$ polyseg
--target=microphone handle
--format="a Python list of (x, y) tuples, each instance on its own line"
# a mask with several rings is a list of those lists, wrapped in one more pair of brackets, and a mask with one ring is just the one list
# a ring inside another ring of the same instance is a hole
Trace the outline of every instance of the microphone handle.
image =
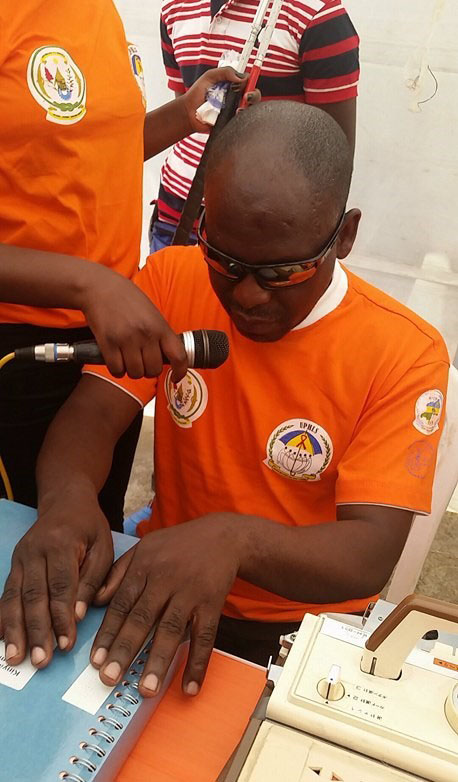
[[(43, 361), (47, 363), (57, 363), (67, 361), (71, 361), (82, 364), (105, 365), (105, 361), (96, 340), (89, 340), (72, 343), (48, 343), (41, 345), (15, 349), (15, 359), (25, 362), (36, 361)], [(196, 358), (194, 336), (193, 332), (185, 332), (178, 335), (185, 347), (190, 367), (194, 367)], [(169, 365), (170, 361), (161, 349), (162, 360), (165, 365)]]
[[(74, 342), (73, 345), (73, 361), (82, 364), (104, 365), (106, 363), (97, 343), (93, 340)], [(164, 365), (170, 365), (170, 360), (161, 349), (160, 349), (162, 360)], [(189, 366), (194, 366), (193, 357), (190, 356), (189, 350), (186, 350), (188, 358)], [(179, 334), (181, 341), (184, 342), (182, 334)]]
[[(50, 363), (70, 361), (82, 364), (104, 365), (105, 361), (98, 345), (95, 340), (89, 340), (72, 343), (48, 343), (15, 349), (14, 353), (15, 359), (22, 362), (32, 362), (36, 361)], [(197, 369), (211, 369), (219, 367), (229, 356), (229, 341), (224, 331), (200, 329), (202, 330), (186, 331), (178, 335), (183, 344), (186, 353), (188, 366)], [(170, 359), (161, 351), (162, 360), (165, 365), (170, 365)]]
[(105, 361), (97, 343), (93, 340), (86, 341), (82, 341), (73, 343), (73, 361), (79, 363), (99, 365), (104, 365)]

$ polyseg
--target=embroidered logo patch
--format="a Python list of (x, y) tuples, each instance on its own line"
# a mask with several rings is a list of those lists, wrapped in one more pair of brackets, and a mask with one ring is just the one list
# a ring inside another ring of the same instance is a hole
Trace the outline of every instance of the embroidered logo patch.
[(415, 418), (412, 425), (420, 432), (426, 435), (430, 435), (438, 430), (443, 407), (443, 395), (441, 391), (437, 389), (433, 389), (425, 392), (418, 398), (415, 404)]
[(136, 45), (129, 42), (128, 45), (128, 53), (133, 73), (142, 96), (143, 105), (146, 109), (146, 92), (144, 72), (142, 61), (139, 51)]
[(267, 457), (264, 464), (272, 470), (284, 476), (294, 480), (307, 481), (320, 481), (320, 476), (328, 466), (332, 458), (333, 452), (333, 445), (330, 437), (323, 427), (307, 419), (291, 419), (284, 422), (272, 432), (267, 441)]
[(46, 110), (46, 120), (60, 125), (70, 125), (78, 122), (86, 115), (86, 81), (81, 71), (67, 51), (59, 47), (53, 46), (39, 47), (33, 52), (29, 60), (27, 74), (27, 81), (31, 94), (40, 106)]
[(208, 398), (208, 392), (207, 387), (202, 377), (194, 369), (189, 369), (184, 378), (175, 386), (171, 379), (172, 370), (168, 371), (164, 383), (165, 392), (168, 402), (168, 409), (173, 419), (177, 425), (183, 428), (190, 428), (193, 422), (199, 418), (206, 409)]

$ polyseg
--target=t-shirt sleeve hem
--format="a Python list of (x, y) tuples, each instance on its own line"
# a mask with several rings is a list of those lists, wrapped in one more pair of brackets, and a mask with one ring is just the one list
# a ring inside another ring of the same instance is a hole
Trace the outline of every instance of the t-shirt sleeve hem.
[(336, 505), (374, 505), (408, 510), (418, 515), (429, 515), (431, 511), (431, 497), (425, 496), (425, 490), (417, 492), (410, 489), (406, 491), (406, 487), (375, 483), (358, 484), (346, 484), (345, 487), (339, 488), (336, 493)]
[(117, 383), (112, 379), (109, 378), (94, 371), (86, 369), (82, 369), (82, 374), (87, 374), (95, 376), (99, 379), (109, 383), (113, 385), (117, 388), (125, 393), (135, 400), (142, 409), (143, 409), (146, 403), (141, 400), (140, 398), (135, 395), (129, 390), (123, 386)]

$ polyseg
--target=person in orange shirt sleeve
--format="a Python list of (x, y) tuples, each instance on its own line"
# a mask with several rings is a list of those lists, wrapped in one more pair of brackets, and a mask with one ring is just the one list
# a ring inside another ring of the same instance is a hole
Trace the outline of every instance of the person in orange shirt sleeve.
[[(130, 281), (138, 268), (141, 234), (143, 161), (195, 130), (206, 130), (195, 116), (195, 110), (204, 100), (208, 86), (220, 80), (243, 82), (232, 69), (212, 70), (183, 97), (145, 115), (145, 97), (141, 61), (136, 46), (126, 41), (123, 25), (112, 0), (61, 0), (57, 3), (26, 0), (16, 3), (0, 0), (0, 358), (17, 348), (47, 342), (68, 342), (95, 337), (114, 376), (154, 376), (162, 369), (161, 346), (179, 377), (187, 368), (183, 345), (151, 303)], [(35, 463), (48, 424), (81, 377), (77, 366), (23, 367), (12, 362), (0, 374), (0, 449), (17, 501), (36, 505)], [(116, 452), (112, 472), (101, 496), (104, 508), (114, 528), (121, 528), (124, 496), (142, 418), (138, 415)]]
[[(269, 102), (236, 117), (219, 136), (209, 157), (198, 247), (172, 247), (154, 255), (136, 277), (137, 286), (159, 307), (174, 330), (205, 328), (226, 331), (230, 345), (229, 359), (217, 370), (190, 370), (178, 385), (166, 369), (158, 379), (114, 379), (107, 369), (86, 367), (84, 377), (50, 429), (39, 461), (40, 519), (17, 547), (0, 609), (9, 663), (18, 664), (26, 650), (22, 602), (30, 580), (25, 564), (45, 558), (48, 576), (39, 587), (47, 597), (25, 618), (33, 663), (46, 666), (52, 657), (52, 634), (34, 628), (52, 627), (61, 648), (71, 649), (76, 637), (74, 605), (81, 616), (89, 602), (110, 603), (90, 656), (104, 683), (115, 686), (154, 625), (158, 627), (139, 687), (143, 696), (156, 694), (178, 645), (189, 628), (191, 643), (182, 689), (191, 696), (200, 691), (212, 646), (263, 664), (278, 650), (278, 637), (297, 628), (305, 612), (361, 612), (385, 584), (401, 552), (414, 514), (429, 513), (436, 456), (443, 421), (449, 362), (444, 342), (436, 330), (402, 305), (347, 271), (339, 262), (350, 254), (360, 219), (359, 209), (346, 209), (352, 166), (350, 146), (335, 121), (320, 109), (291, 102)], [(97, 492), (105, 478), (115, 442), (143, 404), (156, 396), (155, 443), (156, 494), (150, 520), (142, 525), (140, 543), (111, 568), (112, 550), (108, 527), (97, 503)], [(53, 602), (53, 574), (58, 571), (65, 584), (57, 612)], [(63, 487), (78, 499), (78, 514), (62, 498)], [(84, 553), (79, 577), (72, 563), (80, 551)], [(65, 533), (65, 563), (58, 546)]]

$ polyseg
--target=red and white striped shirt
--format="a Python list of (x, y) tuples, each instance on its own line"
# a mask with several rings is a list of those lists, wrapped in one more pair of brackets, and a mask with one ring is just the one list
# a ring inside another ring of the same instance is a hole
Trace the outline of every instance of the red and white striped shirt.
[[(284, 0), (258, 85), (264, 99), (280, 99), (297, 100), (316, 105), (344, 101), (356, 98), (359, 73), (358, 36), (340, 0)], [(223, 52), (229, 50), (240, 53), (249, 34), (258, 4), (257, 0), (163, 0), (161, 15), (161, 32), (163, 56), (170, 89), (183, 93), (207, 70), (217, 66)], [(162, 169), (158, 201), (159, 219), (172, 224), (177, 223), (208, 137), (204, 134), (195, 133), (175, 145), (170, 152)]]

